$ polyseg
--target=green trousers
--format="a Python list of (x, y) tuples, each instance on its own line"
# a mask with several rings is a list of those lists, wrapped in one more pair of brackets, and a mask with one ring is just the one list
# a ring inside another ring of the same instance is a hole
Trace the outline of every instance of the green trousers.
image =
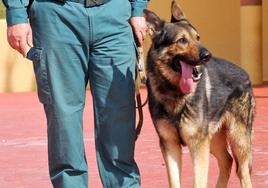
[(85, 101), (86, 86), (89, 81), (93, 100), (94, 108), (95, 140), (97, 161), (103, 187), (123, 188), (140, 187), (140, 180), (139, 171), (134, 159), (135, 129), (134, 71), (134, 63), (136, 58), (134, 41), (131, 27), (128, 22), (131, 12), (131, 7), (128, 0), (113, 0), (98, 7), (85, 8), (83, 4), (69, 1), (63, 5), (52, 0), (35, 0), (29, 11), (29, 18), (33, 33), (34, 47), (28, 52), (28, 58), (33, 61), (38, 89), (38, 96), (44, 107), (47, 119), (48, 133), (48, 152), (50, 177), (54, 188), (86, 188), (88, 184), (87, 164), (84, 150), (82, 118)]

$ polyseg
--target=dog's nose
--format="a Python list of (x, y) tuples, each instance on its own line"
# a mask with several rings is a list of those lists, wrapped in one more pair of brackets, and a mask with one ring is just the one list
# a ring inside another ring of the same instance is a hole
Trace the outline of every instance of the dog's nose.
[(211, 54), (207, 49), (202, 49), (200, 53), (200, 58), (201, 62), (208, 62), (210, 59), (212, 55)]

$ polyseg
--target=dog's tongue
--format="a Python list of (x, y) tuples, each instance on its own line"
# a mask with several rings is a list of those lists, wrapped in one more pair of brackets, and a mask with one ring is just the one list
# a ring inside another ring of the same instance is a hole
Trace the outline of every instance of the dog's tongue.
[(192, 77), (193, 70), (193, 66), (189, 65), (182, 61), (180, 61), (181, 67), (181, 73), (182, 71), (181, 76), (180, 82), (179, 85), (180, 83), (180, 88), (184, 94), (188, 94), (192, 92), (194, 87), (194, 85)]

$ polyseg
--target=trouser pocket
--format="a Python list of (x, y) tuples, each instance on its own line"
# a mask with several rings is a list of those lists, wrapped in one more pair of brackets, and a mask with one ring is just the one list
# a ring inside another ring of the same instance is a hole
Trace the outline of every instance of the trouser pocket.
[(44, 56), (43, 51), (45, 51), (41, 48), (32, 47), (27, 54), (27, 58), (33, 62), (33, 66), (36, 80), (37, 85), (38, 95), (40, 102), (44, 104), (51, 104), (52, 100), (51, 97), (50, 84), (49, 84), (47, 68), (46, 62), (43, 56)]

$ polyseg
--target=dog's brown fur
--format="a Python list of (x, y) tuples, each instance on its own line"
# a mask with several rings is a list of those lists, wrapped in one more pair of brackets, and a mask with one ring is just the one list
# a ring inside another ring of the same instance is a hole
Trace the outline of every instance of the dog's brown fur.
[[(207, 186), (209, 159), (209, 153), (212, 153), (217, 159), (220, 172), (217, 184), (217, 188), (227, 187), (228, 180), (230, 175), (233, 157), (237, 164), (237, 173), (243, 188), (248, 188), (252, 187), (250, 178), (250, 174), (252, 159), (251, 139), (252, 125), (255, 108), (255, 102), (250, 81), (248, 76), (241, 68), (227, 61), (211, 56), (208, 50), (202, 46), (199, 40), (199, 35), (196, 30), (185, 17), (180, 9), (173, 0), (172, 7), (172, 22), (166, 22), (160, 19), (157, 15), (150, 11), (146, 10), (145, 15), (149, 28), (152, 39), (152, 45), (148, 54), (147, 71), (148, 81), (147, 85), (149, 101), (149, 107), (152, 119), (159, 137), (161, 150), (166, 164), (170, 188), (176, 188), (180, 187), (182, 145), (188, 146), (193, 161), (194, 183), (194, 187), (203, 188)], [(182, 78), (182, 68), (178, 62), (182, 61), (194, 67), (202, 75), (200, 79), (195, 80), (195, 86), (191, 92), (185, 93), (178, 83)], [(232, 151), (232, 156), (228, 151), (229, 146)]]

